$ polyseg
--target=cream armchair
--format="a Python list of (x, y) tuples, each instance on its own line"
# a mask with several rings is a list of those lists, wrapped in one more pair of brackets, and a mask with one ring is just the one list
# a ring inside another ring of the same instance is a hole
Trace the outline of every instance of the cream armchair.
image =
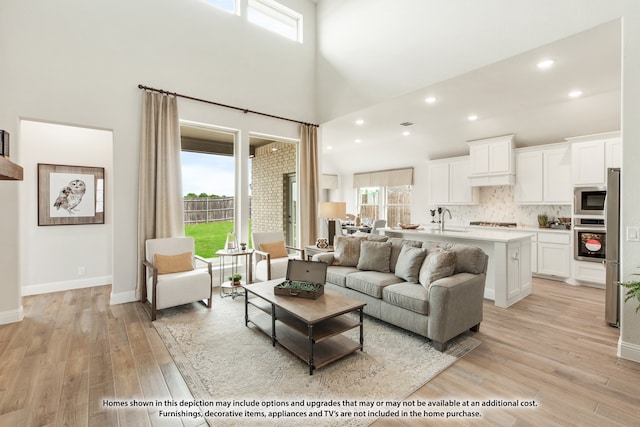
[[(272, 231), (268, 232), (252, 232), (252, 238), (256, 263), (254, 271), (254, 278), (258, 281), (264, 281), (276, 278), (282, 278), (286, 277), (287, 265), (289, 259), (304, 259), (304, 250), (302, 249), (286, 246), (284, 242), (284, 233), (281, 231)], [(287, 251), (296, 251), (293, 255)]]
[[(194, 239), (189, 237), (150, 239), (145, 242), (145, 259), (143, 263), (145, 288), (142, 292), (141, 302), (149, 301), (151, 305), (151, 321), (156, 320), (157, 310), (197, 301), (207, 300), (206, 306), (210, 308), (212, 301), (212, 264), (203, 258), (195, 255)], [(196, 268), (196, 260), (204, 263), (207, 268)]]

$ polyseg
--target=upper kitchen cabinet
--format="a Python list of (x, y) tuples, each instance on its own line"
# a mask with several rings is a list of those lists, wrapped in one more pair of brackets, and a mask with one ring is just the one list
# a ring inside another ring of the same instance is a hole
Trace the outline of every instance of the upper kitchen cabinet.
[(574, 185), (587, 185), (602, 186), (606, 184), (606, 169), (609, 167), (621, 167), (621, 141), (619, 132), (608, 133), (569, 138), (565, 139), (571, 143), (572, 159), (572, 180)]
[(514, 160), (514, 135), (506, 135), (487, 139), (477, 140), (468, 142), (470, 149), (471, 174), (470, 179), (472, 186), (514, 185), (515, 181)]
[(428, 167), (428, 171), (429, 205), (464, 205), (477, 204), (479, 200), (479, 189), (471, 187), (469, 180), (470, 161), (469, 156), (442, 159), (429, 162)]
[(542, 147), (524, 148), (516, 150), (516, 175), (515, 198), (516, 203), (523, 204), (571, 204), (572, 197), (571, 178), (571, 153), (568, 144), (555, 144)]

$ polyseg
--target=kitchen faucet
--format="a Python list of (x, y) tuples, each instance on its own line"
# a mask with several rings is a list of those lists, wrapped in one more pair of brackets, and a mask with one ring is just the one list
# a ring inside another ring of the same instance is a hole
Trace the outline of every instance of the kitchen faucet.
[(444, 214), (447, 213), (449, 214), (449, 218), (452, 219), (452, 216), (450, 210), (447, 208), (438, 208), (440, 215), (440, 222), (439, 227), (441, 232), (445, 230), (445, 219)]

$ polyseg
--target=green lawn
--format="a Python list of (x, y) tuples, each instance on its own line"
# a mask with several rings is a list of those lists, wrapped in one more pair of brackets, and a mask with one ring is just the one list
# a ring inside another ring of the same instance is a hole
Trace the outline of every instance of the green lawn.
[[(185, 225), (185, 236), (190, 236), (194, 238), (196, 254), (206, 258), (216, 257), (215, 252), (224, 248), (228, 232), (233, 231), (234, 222), (212, 222), (206, 223)], [(251, 224), (249, 224), (249, 236), (251, 232)]]

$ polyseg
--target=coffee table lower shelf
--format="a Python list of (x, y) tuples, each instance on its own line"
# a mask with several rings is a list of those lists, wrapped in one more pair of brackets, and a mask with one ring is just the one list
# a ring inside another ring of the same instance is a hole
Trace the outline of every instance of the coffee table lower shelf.
[[(313, 324), (308, 324), (280, 307), (258, 297), (246, 299), (246, 313), (245, 324), (251, 323), (270, 337), (273, 345), (277, 342), (293, 354), (307, 363), (309, 367), (309, 374), (313, 375), (313, 370), (324, 366), (357, 351), (363, 349), (363, 318), (362, 307), (352, 311), (359, 311), (359, 320), (353, 318), (342, 313)], [(359, 343), (341, 334), (355, 328), (360, 328), (360, 337)], [(253, 307), (249, 316), (249, 306)]]

